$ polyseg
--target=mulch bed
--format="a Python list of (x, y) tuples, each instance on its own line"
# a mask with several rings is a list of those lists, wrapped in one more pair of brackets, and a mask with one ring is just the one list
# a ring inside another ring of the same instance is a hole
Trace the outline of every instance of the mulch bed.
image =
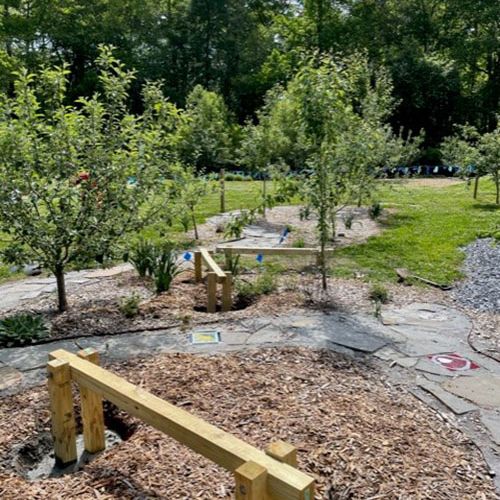
[[(299, 448), (299, 468), (317, 477), (317, 498), (342, 499), (396, 498), (403, 499), (497, 499), (485, 464), (480, 454), (462, 433), (400, 388), (390, 385), (375, 368), (326, 351), (301, 348), (279, 349), (274, 348), (213, 356), (170, 354), (113, 365), (111, 369), (144, 388), (261, 448), (277, 438), (289, 441)], [(0, 407), (0, 497), (5, 499), (86, 498), (118, 499), (159, 498), (177, 499), (194, 498), (210, 499), (227, 498), (233, 493), (233, 479), (230, 474), (142, 423), (129, 439), (102, 453), (82, 470), (72, 475), (29, 482), (12, 469), (13, 449), (21, 443), (28, 443), (50, 429), (46, 388), (40, 387), (24, 393), (2, 399)]]

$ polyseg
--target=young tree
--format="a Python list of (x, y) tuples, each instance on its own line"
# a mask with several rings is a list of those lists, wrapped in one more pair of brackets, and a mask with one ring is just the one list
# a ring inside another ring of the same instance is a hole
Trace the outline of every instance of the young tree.
[(177, 202), (176, 207), (184, 229), (187, 230), (191, 221), (196, 239), (197, 241), (199, 238), (198, 228), (196, 220), (196, 209), (210, 191), (216, 188), (215, 182), (210, 180), (205, 176), (195, 174), (194, 169), (187, 167), (178, 171), (174, 178), (174, 184), (173, 189), (175, 189)]
[(37, 74), (18, 72), (13, 97), (1, 96), (0, 107), (0, 229), (10, 236), (11, 244), (6, 254), (17, 261), (35, 259), (53, 272), (57, 280), (59, 310), (64, 311), (67, 307), (64, 273), (69, 263), (83, 264), (92, 259), (107, 257), (119, 239), (127, 232), (137, 230), (161, 208), (147, 204), (152, 193), (158, 190), (158, 171), (163, 162), (159, 118), (162, 102), (158, 102), (157, 85), (148, 85), (143, 90), (146, 112), (142, 117), (127, 113), (128, 92), (134, 77), (133, 72), (125, 70), (108, 47), (102, 47), (97, 63), (100, 69), (99, 78), (102, 91), (91, 98), (80, 99), (77, 105), (66, 105), (67, 68), (44, 69)]
[(451, 164), (459, 166), (463, 175), (469, 176), (473, 173), (475, 177), (473, 198), (477, 199), (479, 178), (486, 175), (491, 175), (495, 184), (496, 190), (496, 204), (500, 204), (500, 126), (491, 132), (481, 135), (475, 127), (469, 125), (459, 127), (459, 134), (445, 139), (441, 147), (445, 161)]
[[(368, 191), (378, 171), (387, 161), (399, 159), (404, 148), (402, 140), (394, 136), (385, 122), (392, 109), (391, 82), (384, 72), (373, 74), (365, 57), (358, 55), (344, 59), (335, 59), (329, 56), (313, 56), (309, 58), (270, 108), (266, 119), (273, 123), (297, 150), (294, 158), (304, 158), (305, 171), (300, 185), (302, 197), (305, 203), (317, 215), (317, 227), (321, 253), (321, 269), (323, 290), (327, 288), (326, 247), (335, 232), (335, 220), (337, 212), (346, 204), (358, 198), (361, 189)], [(289, 163), (290, 158), (283, 155), (282, 160)]]

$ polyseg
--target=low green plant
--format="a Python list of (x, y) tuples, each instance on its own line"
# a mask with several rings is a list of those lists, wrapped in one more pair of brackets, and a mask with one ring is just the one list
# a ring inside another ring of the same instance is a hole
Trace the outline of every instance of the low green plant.
[(376, 219), (382, 214), (383, 208), (380, 202), (374, 202), (370, 207), (368, 212), (371, 219), (375, 220)]
[(262, 295), (267, 295), (276, 290), (277, 286), (274, 274), (273, 273), (265, 272), (257, 277), (256, 281), (250, 282), (240, 280), (236, 281), (236, 290), (241, 300), (251, 301)]
[(180, 267), (177, 260), (178, 255), (173, 246), (167, 244), (157, 249), (156, 257), (153, 268), (153, 277), (157, 294), (159, 294), (169, 290), (174, 279), (181, 271)]
[(48, 330), (41, 316), (20, 313), (0, 320), (0, 345), (8, 347), (15, 346), (20, 346), (31, 343), (37, 340), (42, 339), (48, 336)]
[(131, 250), (129, 254), (128, 259), (134, 267), (141, 278), (142, 277), (151, 276), (153, 272), (153, 268), (156, 255), (156, 247), (152, 242), (144, 239), (141, 239)]
[(128, 297), (122, 298), (119, 304), (119, 309), (122, 314), (127, 318), (132, 318), (138, 315), (140, 309), (139, 304), (140, 306), (140, 296), (136, 293), (134, 293)]
[(369, 298), (377, 303), (382, 304), (386, 304), (389, 300), (389, 293), (387, 289), (383, 285), (379, 284), (375, 284), (370, 288)]
[(292, 246), (295, 248), (305, 248), (306, 246), (304, 238), (300, 237), (293, 242)]
[(226, 256), (225, 265), (225, 269), (230, 272), (232, 273), (233, 278), (235, 278), (239, 275), (241, 270), (240, 261), (240, 255), (236, 254), (227, 254)]
[(352, 228), (353, 223), (355, 219), (355, 215), (354, 212), (348, 212), (344, 214), (343, 214), (342, 218), (345, 228), (349, 230)]

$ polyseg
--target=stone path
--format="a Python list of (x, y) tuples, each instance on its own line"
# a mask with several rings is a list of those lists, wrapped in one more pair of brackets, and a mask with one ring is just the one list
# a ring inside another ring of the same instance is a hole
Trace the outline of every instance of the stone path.
[[(0, 286), (0, 312), (17, 306), (25, 300), (36, 298), (44, 294), (54, 293), (56, 290), (56, 279), (52, 276), (46, 277), (32, 277), (25, 279), (6, 283)], [(77, 271), (69, 272), (65, 274), (67, 291), (72, 292), (78, 287), (87, 285), (108, 277), (115, 276), (133, 268), (130, 264), (122, 264), (111, 268)]]
[[(459, 311), (437, 304), (415, 303), (397, 310), (389, 309), (382, 314), (382, 323), (370, 316), (359, 314), (353, 315), (336, 312), (329, 314), (301, 309), (285, 316), (271, 316), (211, 324), (210, 328), (221, 332), (220, 344), (192, 345), (189, 332), (176, 329), (98, 337), (85, 337), (75, 340), (62, 340), (42, 345), (0, 350), (0, 389), (5, 393), (17, 391), (44, 381), (47, 356), (50, 351), (61, 348), (73, 351), (91, 346), (100, 351), (105, 361), (124, 360), (130, 357), (168, 352), (216, 353), (228, 351), (270, 346), (297, 345), (326, 348), (358, 358), (362, 362), (379, 364), (386, 374), (397, 382), (406, 386), (414, 394), (461, 427), (482, 450), (500, 487), (500, 363), (475, 352), (468, 344), (467, 337), (471, 327), (470, 320)], [(451, 371), (445, 367), (460, 354), (459, 360), (464, 360), (465, 370)], [(477, 427), (478, 418), (483, 425)]]

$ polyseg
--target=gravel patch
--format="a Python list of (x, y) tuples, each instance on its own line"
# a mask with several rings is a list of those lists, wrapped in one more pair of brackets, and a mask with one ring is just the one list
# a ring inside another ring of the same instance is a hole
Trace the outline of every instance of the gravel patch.
[(455, 299), (469, 307), (482, 311), (500, 312), (500, 245), (494, 243), (490, 237), (485, 239), (479, 239), (467, 246), (464, 250), (466, 257), (464, 265), (464, 270), (467, 276), (465, 280), (458, 286), (454, 292)]

